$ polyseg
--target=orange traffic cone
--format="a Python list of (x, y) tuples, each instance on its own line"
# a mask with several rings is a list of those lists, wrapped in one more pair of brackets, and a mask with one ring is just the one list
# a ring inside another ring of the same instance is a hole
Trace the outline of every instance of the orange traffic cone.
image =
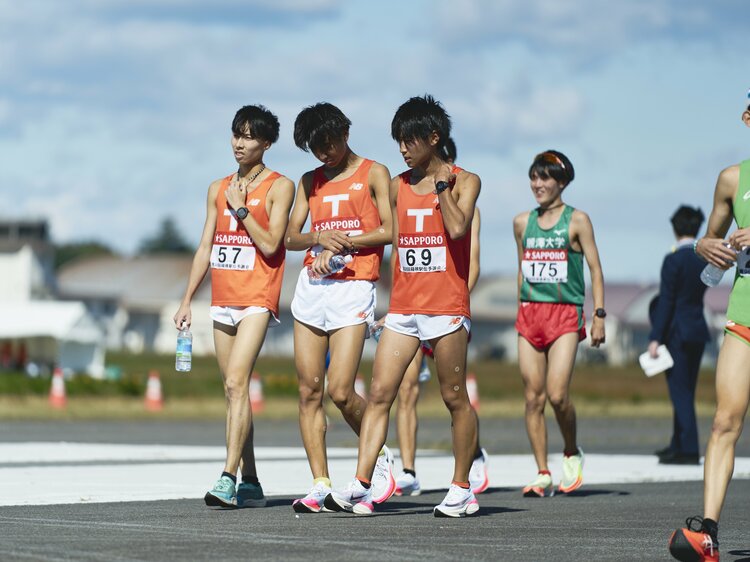
[(64, 378), (62, 369), (58, 367), (53, 370), (53, 374), (49, 396), (49, 404), (54, 408), (61, 409), (65, 408), (67, 402)]
[(149, 411), (160, 411), (163, 407), (163, 402), (162, 387), (158, 370), (151, 370), (148, 377), (145, 395), (145, 408)]
[(249, 382), (249, 400), (251, 409), (253, 413), (259, 413), (263, 411), (264, 407), (264, 401), (262, 383), (261, 378), (257, 372), (253, 372)]
[(475, 410), (479, 412), (480, 406), (478, 388), (476, 376), (475, 377), (474, 373), (469, 372), (467, 376), (466, 384), (468, 397), (469, 397), (470, 403)]
[(354, 389), (357, 394), (366, 399), (367, 397), (367, 393), (365, 384), (364, 379), (361, 374), (357, 373), (355, 380)]

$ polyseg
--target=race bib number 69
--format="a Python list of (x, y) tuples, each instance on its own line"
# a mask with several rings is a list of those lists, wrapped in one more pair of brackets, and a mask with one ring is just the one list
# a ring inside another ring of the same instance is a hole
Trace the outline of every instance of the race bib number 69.
[(446, 271), (446, 251), (445, 240), (442, 234), (436, 235), (404, 235), (400, 237), (398, 250), (400, 270), (404, 272), (429, 272)]
[(531, 283), (567, 283), (568, 273), (567, 250), (526, 250), (521, 264), (522, 274), (525, 280)]

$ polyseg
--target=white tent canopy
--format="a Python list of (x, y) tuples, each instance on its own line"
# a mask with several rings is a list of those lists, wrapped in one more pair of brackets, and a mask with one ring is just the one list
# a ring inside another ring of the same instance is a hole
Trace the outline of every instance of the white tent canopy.
[[(103, 333), (81, 302), (41, 301), (27, 301), (25, 302), (0, 302), (0, 340), (52, 340), (56, 343), (53, 360), (56, 366), (78, 372), (85, 372), (95, 377), (103, 377), (104, 367)], [(32, 352), (29, 358), (34, 359)]]

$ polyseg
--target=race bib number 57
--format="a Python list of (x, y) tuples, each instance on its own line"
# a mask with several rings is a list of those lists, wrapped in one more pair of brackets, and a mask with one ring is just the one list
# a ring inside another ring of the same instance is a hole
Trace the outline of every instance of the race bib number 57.
[(246, 235), (234, 233), (225, 233), (217, 232), (215, 236), (210, 259), (210, 266), (214, 269), (247, 270), (253, 270), (256, 256), (256, 250), (250, 237)]
[(522, 273), (524, 279), (531, 283), (567, 283), (568, 273), (567, 250), (525, 250), (523, 259), (521, 263)]

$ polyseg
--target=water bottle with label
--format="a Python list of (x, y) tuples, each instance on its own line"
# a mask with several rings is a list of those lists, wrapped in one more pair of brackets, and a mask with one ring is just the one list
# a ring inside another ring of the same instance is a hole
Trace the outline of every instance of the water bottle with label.
[(320, 279), (336, 273), (342, 270), (346, 265), (352, 261), (352, 255), (342, 255), (338, 254), (332, 256), (329, 261), (330, 273), (323, 275), (319, 275), (313, 272), (310, 266), (308, 266), (308, 276), (312, 279)]
[(188, 372), (191, 370), (192, 354), (192, 335), (186, 323), (183, 323), (178, 333), (176, 352), (176, 358), (175, 367), (177, 372)]
[(384, 324), (379, 324), (373, 323), (370, 327), (370, 334), (376, 342), (380, 342), (379, 341), (384, 329)]

